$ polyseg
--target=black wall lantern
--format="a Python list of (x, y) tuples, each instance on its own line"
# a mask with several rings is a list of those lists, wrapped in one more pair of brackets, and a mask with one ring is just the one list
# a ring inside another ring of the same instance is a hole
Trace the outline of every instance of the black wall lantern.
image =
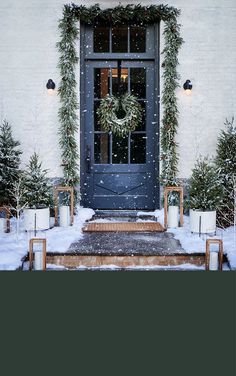
[(183, 85), (184, 91), (185, 89), (186, 94), (189, 94), (191, 92), (192, 88), (192, 84), (190, 80), (188, 78), (185, 83)]
[(51, 79), (49, 79), (46, 85), (46, 88), (49, 90), (54, 90), (56, 85), (55, 84), (53, 80)]

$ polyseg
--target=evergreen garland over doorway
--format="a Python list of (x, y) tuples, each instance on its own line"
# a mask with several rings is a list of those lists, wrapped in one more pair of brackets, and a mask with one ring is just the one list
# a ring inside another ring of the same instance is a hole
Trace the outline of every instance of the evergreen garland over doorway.
[(78, 130), (78, 117), (77, 115), (78, 107), (75, 70), (79, 60), (76, 50), (76, 44), (79, 37), (79, 29), (78, 21), (88, 24), (92, 24), (96, 22), (101, 21), (115, 25), (123, 23), (136, 23), (140, 25), (146, 25), (162, 21), (166, 24), (163, 32), (165, 44), (163, 51), (163, 61), (162, 65), (163, 73), (163, 84), (162, 99), (163, 113), (161, 134), (162, 181), (164, 185), (176, 185), (176, 177), (178, 169), (178, 159), (177, 146), (175, 141), (178, 125), (178, 113), (176, 93), (176, 89), (179, 85), (178, 82), (179, 76), (177, 71), (178, 59), (178, 53), (183, 41), (180, 35), (180, 24), (178, 24), (177, 19), (180, 14), (180, 10), (166, 5), (153, 5), (149, 6), (133, 5), (124, 6), (120, 5), (114, 8), (103, 9), (97, 4), (88, 8), (85, 6), (73, 4), (64, 5), (63, 12), (63, 17), (59, 23), (61, 38), (57, 45), (60, 54), (59, 61), (59, 66), (61, 81), (58, 89), (60, 98), (61, 106), (59, 110), (60, 129), (59, 129), (62, 164), (64, 171), (64, 176), (66, 184), (74, 186), (79, 182), (78, 167), (78, 162), (79, 156), (76, 137)]

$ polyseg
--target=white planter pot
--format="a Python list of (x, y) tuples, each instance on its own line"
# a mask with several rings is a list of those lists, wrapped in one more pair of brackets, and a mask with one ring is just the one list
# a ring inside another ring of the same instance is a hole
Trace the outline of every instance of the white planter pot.
[[(24, 222), (25, 230), (27, 231), (40, 230), (44, 230), (49, 229), (50, 225), (50, 224), (49, 220), (50, 216), (49, 208), (44, 208), (42, 209), (24, 209)], [(36, 224), (36, 229), (35, 227)]]
[(203, 211), (191, 209), (190, 212), (190, 230), (191, 232), (202, 233), (214, 233), (216, 230), (216, 211)]
[(70, 206), (63, 205), (59, 207), (59, 225), (63, 227), (69, 226), (70, 224)]
[(179, 226), (179, 208), (180, 207), (176, 206), (169, 205), (168, 208), (168, 227), (173, 228), (175, 228)]
[(4, 233), (6, 230), (6, 219), (4, 218), (0, 218), (0, 233)]

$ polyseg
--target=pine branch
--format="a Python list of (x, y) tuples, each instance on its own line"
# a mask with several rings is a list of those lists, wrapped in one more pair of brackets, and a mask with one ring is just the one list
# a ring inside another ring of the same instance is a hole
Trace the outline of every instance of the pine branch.
[(72, 4), (64, 5), (63, 16), (59, 23), (59, 28), (61, 32), (61, 39), (57, 46), (60, 54), (59, 65), (61, 77), (61, 82), (59, 88), (61, 107), (59, 111), (59, 119), (61, 124), (59, 132), (64, 174), (64, 178), (68, 184), (75, 185), (79, 182), (78, 171), (78, 160), (79, 156), (75, 137), (78, 130), (76, 111), (78, 107), (76, 91), (75, 67), (78, 61), (75, 46), (78, 35), (78, 30), (76, 24), (77, 20), (89, 24), (93, 24), (96, 22), (104, 22), (107, 24), (138, 23), (144, 25), (155, 23), (161, 20), (165, 22), (164, 36), (165, 42), (165, 46), (163, 51), (164, 59), (163, 65), (164, 69), (163, 74), (164, 86), (162, 102), (164, 110), (163, 121), (161, 132), (162, 162), (162, 180), (164, 184), (173, 185), (177, 185), (178, 160), (177, 145), (175, 141), (178, 125), (178, 112), (177, 101), (175, 92), (178, 85), (179, 76), (177, 71), (178, 59), (178, 53), (183, 41), (180, 35), (180, 26), (177, 22), (177, 18), (180, 14), (180, 10), (166, 5), (159, 5), (141, 6), (141, 4), (123, 6), (121, 5), (103, 10), (96, 4), (88, 8), (83, 5)]

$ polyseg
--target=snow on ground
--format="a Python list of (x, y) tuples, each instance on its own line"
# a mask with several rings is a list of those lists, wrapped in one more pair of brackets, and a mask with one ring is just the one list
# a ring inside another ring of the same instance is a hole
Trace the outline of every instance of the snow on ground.
[[(166, 231), (173, 233), (175, 238), (179, 240), (181, 244), (183, 249), (188, 253), (201, 253), (205, 252), (206, 246), (206, 239), (211, 238), (217, 238), (223, 240), (223, 244), (224, 252), (227, 256), (230, 263), (232, 269), (236, 269), (236, 235), (233, 227), (230, 227), (224, 230), (220, 229), (217, 229), (216, 235), (204, 234), (201, 235), (192, 233), (190, 231), (189, 216), (184, 216), (184, 227), (171, 228)], [(155, 216), (159, 222), (164, 223), (164, 209), (155, 211)], [(219, 249), (217, 245), (212, 245), (210, 249), (214, 251)]]
[[(226, 253), (232, 269), (236, 269), (236, 234), (233, 227), (230, 227), (224, 230), (218, 228), (215, 236), (207, 234), (203, 234), (200, 236), (197, 234), (190, 233), (189, 216), (184, 216), (184, 227), (172, 228), (168, 229), (167, 232), (173, 233), (175, 238), (179, 240), (181, 244), (183, 249), (188, 253), (204, 253), (206, 245), (206, 239), (211, 238), (218, 238), (223, 240), (224, 253)], [(164, 224), (164, 209), (160, 210), (155, 210), (155, 212), (138, 212), (137, 215), (139, 216), (147, 214), (154, 215), (157, 221)], [(210, 250), (218, 250), (218, 246), (212, 246)]]
[[(21, 230), (17, 239), (15, 218), (11, 218), (11, 232), (8, 234), (4, 233), (0, 233), (0, 270), (14, 270), (22, 266), (21, 259), (27, 254), (28, 250), (29, 239), (35, 236), (31, 233), (23, 231), (23, 223), (21, 223)], [(79, 239), (83, 236), (81, 232), (82, 227), (85, 221), (91, 219), (94, 213), (93, 209), (78, 208), (75, 218), (73, 226), (65, 227), (56, 227), (46, 231), (37, 232), (37, 237), (42, 237), (47, 239), (47, 252), (66, 252), (68, 249), (71, 243)], [(209, 235), (205, 235), (191, 234), (189, 228), (189, 217), (184, 215), (184, 227), (173, 229), (173, 228), (167, 230), (174, 234), (175, 238), (179, 240), (184, 250), (188, 253), (200, 253), (205, 252), (205, 247), (206, 239), (210, 237)], [(236, 269), (236, 235), (233, 226), (225, 230), (217, 230), (216, 237), (223, 240), (224, 250), (228, 257), (232, 269)], [(138, 212), (138, 215), (154, 215), (159, 222), (163, 224), (164, 222), (164, 210), (157, 210), (154, 212)]]
[[(21, 259), (28, 253), (28, 246), (30, 238), (34, 237), (34, 232), (25, 232), (23, 229), (23, 220), (20, 224), (20, 231), (18, 239), (17, 239), (15, 218), (11, 218), (11, 233), (0, 233), (0, 270), (14, 270), (21, 267), (22, 263)], [(42, 238), (46, 238), (47, 242), (47, 252), (66, 252), (68, 249), (71, 243), (83, 236), (81, 232), (82, 227), (85, 221), (91, 219), (95, 212), (92, 209), (78, 208), (77, 214), (74, 218), (74, 225), (66, 227), (55, 227), (46, 231), (37, 231), (37, 237)]]

